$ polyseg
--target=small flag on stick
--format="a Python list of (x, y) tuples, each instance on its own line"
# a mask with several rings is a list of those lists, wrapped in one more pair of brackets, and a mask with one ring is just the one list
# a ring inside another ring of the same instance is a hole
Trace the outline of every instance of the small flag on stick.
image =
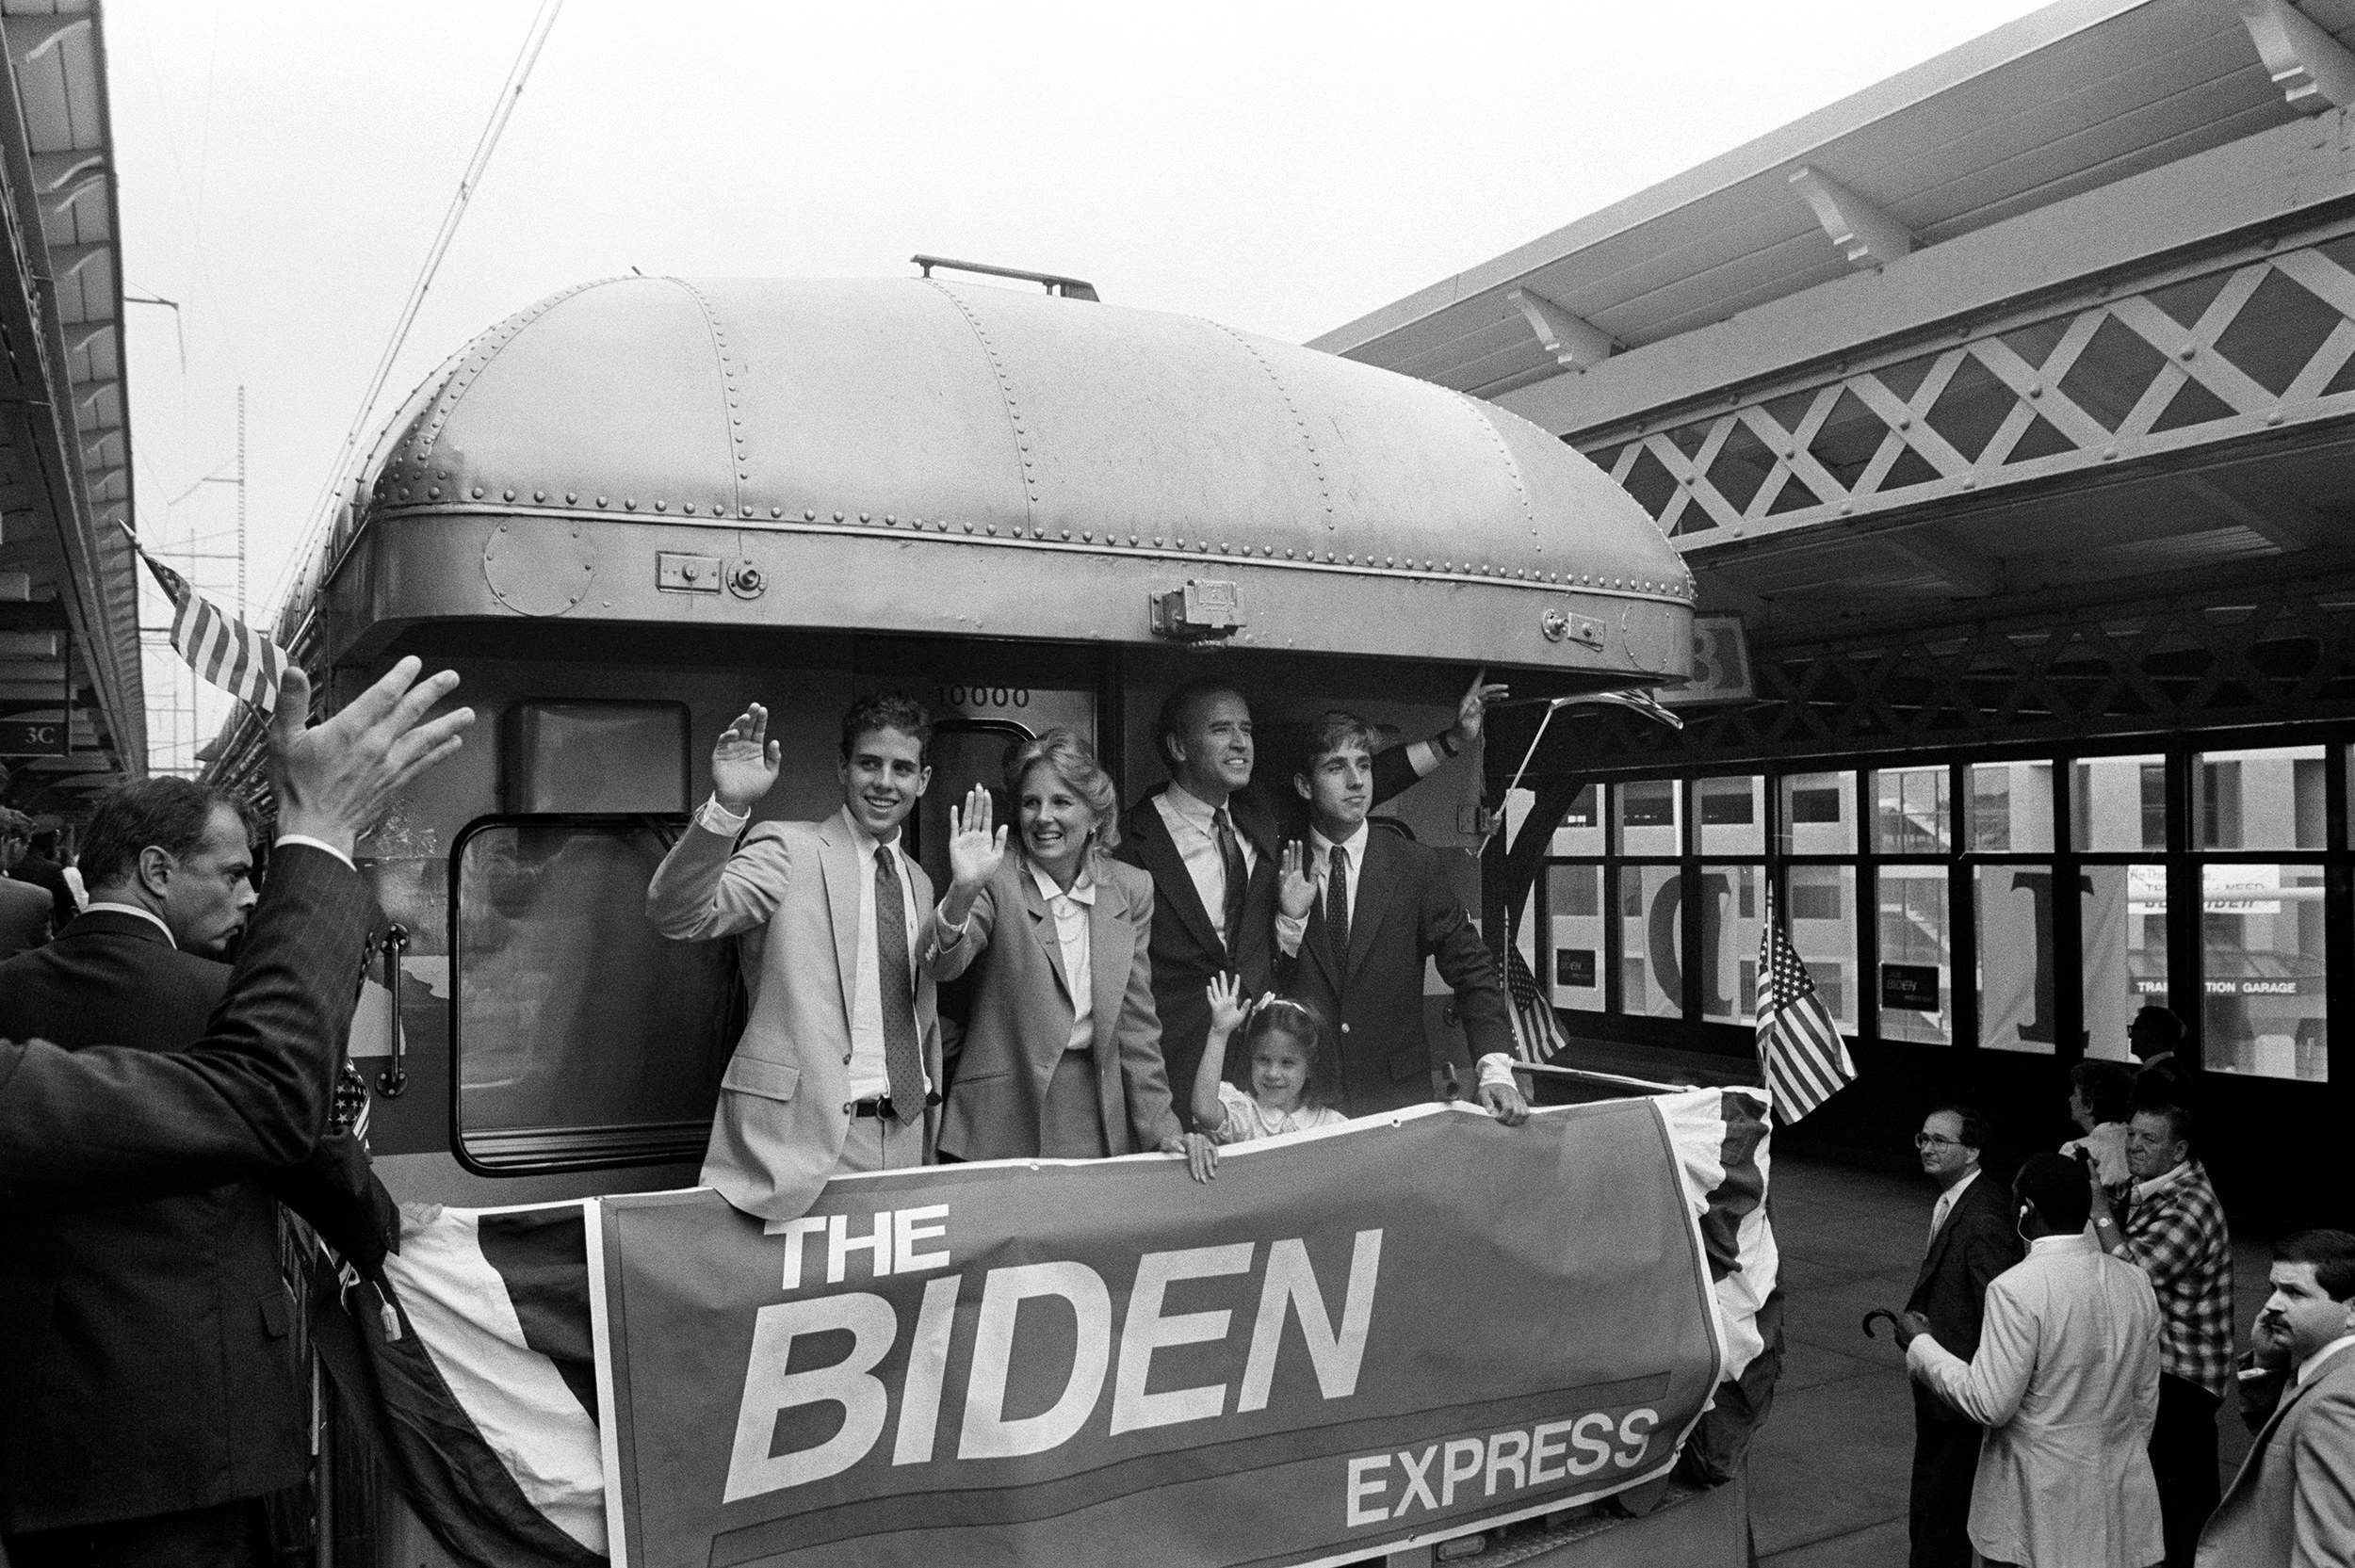
[(267, 715), (273, 712), (288, 656), (268, 639), (212, 604), (181, 575), (147, 554), (126, 526), (133, 546), (175, 606), (170, 642), (203, 680), (230, 692)]
[(1546, 1064), (1567, 1045), (1552, 1007), (1516, 946), (1508, 945), (1506, 952), (1506, 981), (1514, 1008), (1518, 1052), (1523, 1062)]
[(1857, 1076), (1839, 1027), (1792, 944), (1777, 912), (1771, 883), (1767, 890), (1760, 959), (1761, 994), (1757, 1012), (1757, 1045), (1762, 1075), (1786, 1125), (1800, 1121)]

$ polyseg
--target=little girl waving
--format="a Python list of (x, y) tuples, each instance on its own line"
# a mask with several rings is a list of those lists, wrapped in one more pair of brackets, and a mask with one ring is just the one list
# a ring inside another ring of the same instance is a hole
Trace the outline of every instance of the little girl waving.
[[(1216, 976), (1207, 988), (1211, 1021), (1193, 1091), (1192, 1107), (1196, 1126), (1221, 1143), (1233, 1143), (1341, 1123), (1347, 1118), (1323, 1102), (1322, 1084), (1325, 1076), (1326, 1027), (1317, 1013), (1306, 1005), (1267, 994), (1252, 1005), (1242, 1000), (1239, 976)], [(1250, 1062), (1249, 1094), (1226, 1081), (1223, 1072), (1227, 1041), (1240, 1026)]]

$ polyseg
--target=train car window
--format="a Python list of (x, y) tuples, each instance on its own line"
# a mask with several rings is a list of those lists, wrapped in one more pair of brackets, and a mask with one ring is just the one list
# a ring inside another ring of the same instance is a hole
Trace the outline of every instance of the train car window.
[(454, 853), (452, 897), (453, 1043), (458, 1154), (470, 1166), (492, 1172), (568, 1169), (693, 1157), (703, 1147), (736, 1026), (737, 988), (733, 943), (665, 941), (643, 914), (645, 889), (679, 825), (637, 818), (484, 818), (463, 832)]
[(529, 701), (511, 706), (505, 719), (506, 807), (512, 814), (684, 814), (689, 808), (689, 707), (675, 702)]

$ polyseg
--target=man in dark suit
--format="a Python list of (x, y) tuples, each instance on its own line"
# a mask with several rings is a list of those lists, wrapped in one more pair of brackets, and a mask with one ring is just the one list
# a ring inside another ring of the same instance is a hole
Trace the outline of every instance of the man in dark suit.
[(53, 929), (61, 931), (78, 912), (78, 906), (64, 866), (53, 858), (57, 839), (57, 832), (37, 831), (32, 835), (28, 850), (9, 874), (16, 881), (36, 886), (50, 894), (53, 901)]
[[(2013, 1220), (2009, 1192), (1992, 1179), (1982, 1179), (1981, 1161), (1987, 1125), (1978, 1111), (1952, 1105), (1930, 1113), (1915, 1140), (1923, 1168), (1940, 1186), (1926, 1251), (1904, 1310), (1922, 1315), (1938, 1343), (1966, 1362), (1977, 1355), (1986, 1291), (1991, 1280), (2022, 1259), (2023, 1248)], [(1973, 1556), (1967, 1523), (1984, 1429), (1965, 1417), (1917, 1381), (1911, 1381), (1916, 1431), (1911, 1480), (1909, 1568), (1969, 1568)]]
[(1353, 714), (1322, 715), (1311, 729), (1294, 788), (1309, 808), (1310, 836), (1285, 846), (1279, 869), (1278, 963), (1288, 994), (1318, 1010), (1336, 1030), (1341, 1107), (1354, 1117), (1434, 1099), (1442, 1064), (1423, 1028), (1423, 975), (1429, 958), (1456, 994), (1457, 1011), (1479, 1067), (1478, 1098), (1509, 1124), (1525, 1119), (1527, 1108), (1513, 1080), (1510, 1010), (1495, 962), (1454, 889), (1438, 852), (1389, 831), (1375, 832), (1366, 817), (1374, 797), (1374, 733)]
[(44, 890), (16, 877), (15, 868), (23, 863), (31, 835), (31, 821), (24, 814), (0, 806), (0, 960), (38, 947), (47, 941), (54, 928), (52, 900)]
[[(1178, 687), (1162, 703), (1154, 732), (1171, 780), (1137, 801), (1123, 817), (1116, 858), (1148, 871), (1155, 884), (1150, 957), (1163, 1057), (1172, 1086), (1191, 1085), (1210, 1024), (1205, 987), (1214, 976), (1239, 973), (1244, 996), (1258, 997), (1274, 985), (1276, 847), (1281, 830), (1265, 793), (1251, 789), (1257, 750), (1249, 704), (1239, 692), (1214, 680), (1198, 680)], [(1459, 705), (1457, 724), (1425, 741), (1382, 751), (1372, 759), (1372, 799), (1378, 803), (1402, 792), (1470, 745), (1480, 734), (1486, 705), (1506, 692), (1477, 676)], [(1179, 1087), (1180, 1115), (1192, 1123), (1184, 1090)]]
[[(272, 1176), (311, 1157), (318, 1143), (352, 1006), (354, 974), (372, 903), (349, 861), (353, 839), (401, 785), (455, 750), (470, 711), (424, 717), (457, 683), (447, 673), (416, 686), (417, 661), (407, 659), (325, 726), (305, 729), (309, 685), (297, 670), (285, 681), (270, 737), (280, 831), (268, 882), (208, 1031), (167, 1050), (117, 1043), (73, 1050), (44, 1043), (0, 1043), (0, 1214), (21, 1221), (74, 1212), (121, 1223), (120, 1204), (141, 1204)], [(174, 1301), (187, 1323), (151, 1332), (174, 1335), (171, 1348), (116, 1346), (153, 1380), (128, 1426), (119, 1411), (84, 1408), (95, 1395), (80, 1379), (97, 1348), (45, 1340), (38, 1330), (83, 1334), (93, 1326), (65, 1283), (11, 1260), (4, 1291), (15, 1331), (0, 1342), (0, 1432), (9, 1446), (8, 1549), (19, 1568), (56, 1563), (257, 1563), (261, 1545), (250, 1497), (133, 1519), (41, 1528), (55, 1494), (16, 1490), (20, 1479), (127, 1500), (163, 1464), (199, 1465), (242, 1478), (271, 1459), (280, 1437), (257, 1424), (275, 1411), (273, 1387), (246, 1378), (243, 1359), (203, 1366), (246, 1339), (272, 1340), (285, 1359), (291, 1303), (276, 1282), (240, 1296), (230, 1257), (217, 1260)], [(84, 1004), (128, 1035), (155, 1026), (116, 999), (90, 994)], [(171, 1237), (160, 1228), (123, 1234), (121, 1245), (158, 1259)], [(122, 933), (89, 932), (101, 941), (74, 960), (97, 972)], [(170, 972), (161, 944), (130, 937), (152, 949), (129, 956), (141, 972)], [(133, 1256), (106, 1261), (124, 1289), (147, 1289)], [(186, 1441), (191, 1414), (217, 1424), (206, 1447)], [(79, 1445), (71, 1453), (25, 1453), (27, 1440)], [(195, 1488), (220, 1485), (223, 1476), (202, 1472), (176, 1479)], [(42, 1241), (53, 1252), (79, 1235), (58, 1225)], [(90, 1441), (99, 1423), (116, 1424), (104, 1444)], [(189, 1344), (209, 1332), (220, 1347)], [(96, 1333), (118, 1333), (102, 1313)]]

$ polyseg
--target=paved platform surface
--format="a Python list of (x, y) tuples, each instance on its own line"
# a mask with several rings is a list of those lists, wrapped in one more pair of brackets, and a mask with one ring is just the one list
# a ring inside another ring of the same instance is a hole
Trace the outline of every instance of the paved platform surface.
[[(1786, 1359), (1773, 1411), (1750, 1453), (1750, 1497), (1756, 1542), (1762, 1568), (1902, 1568), (1908, 1555), (1907, 1513), (1913, 1420), (1903, 1359), (1886, 1334), (1868, 1341), (1858, 1330), (1862, 1313), (1875, 1306), (1901, 1308), (1922, 1257), (1935, 1188), (1925, 1176), (1910, 1178), (1778, 1155), (1773, 1167), (1774, 1215), (1788, 1301)], [(2267, 1292), (2268, 1237), (2236, 1237), (2235, 1314), (2241, 1343)], [(2229, 1409), (2219, 1415), (2220, 1459), (2228, 1480), (2248, 1447), (2248, 1436)]]

